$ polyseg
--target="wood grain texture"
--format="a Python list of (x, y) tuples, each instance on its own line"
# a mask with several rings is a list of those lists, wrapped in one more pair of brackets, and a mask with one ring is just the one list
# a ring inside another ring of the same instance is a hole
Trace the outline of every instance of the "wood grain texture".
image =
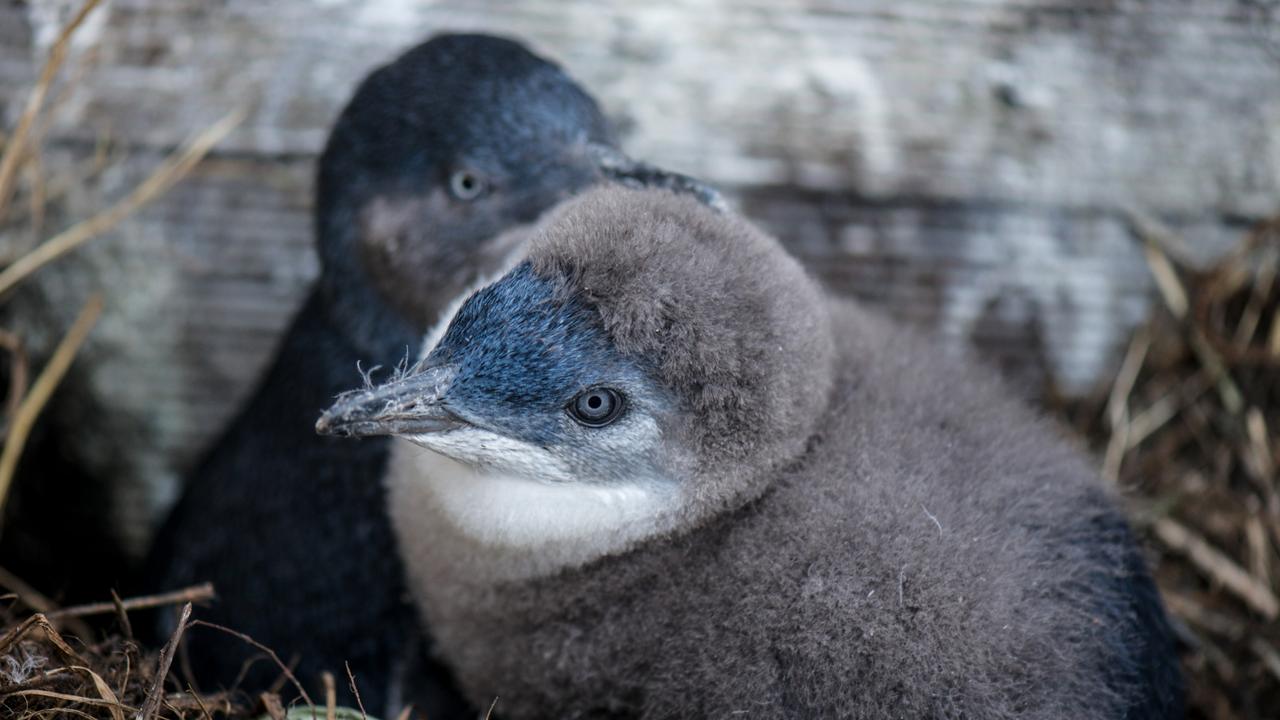
[[(775, 232), (830, 286), (942, 331), (957, 350), (974, 345), (1032, 391), (1050, 380), (1067, 393), (1087, 393), (1112, 366), (1130, 330), (1151, 303), (1149, 275), (1124, 218), (1127, 207), (1150, 212), (1187, 237), (1199, 258), (1212, 258), (1280, 202), (1280, 4), (1269, 0), (803, 0), (617, 0), (418, 2), (114, 0), (79, 43), (95, 60), (47, 140), (60, 168), (72, 168), (104, 133), (116, 139), (122, 159), (57, 203), (58, 217), (75, 218), (126, 191), (165, 150), (239, 103), (252, 103), (252, 117), (186, 183), (114, 234), (42, 275), (9, 309), (38, 339), (57, 332), (91, 289), (108, 292), (107, 313), (64, 407), (98, 409), (77, 422), (79, 455), (121, 480), (115, 509), (122, 523), (141, 529), (171, 497), (177, 480), (250, 389), (317, 266), (309, 248), (310, 175), (329, 124), (362, 75), (433, 31), (478, 30), (516, 35), (561, 62), (601, 100), (635, 155), (721, 184), (739, 208)], [(0, 98), (17, 98), (69, 1), (39, 0), (0, 15)]]

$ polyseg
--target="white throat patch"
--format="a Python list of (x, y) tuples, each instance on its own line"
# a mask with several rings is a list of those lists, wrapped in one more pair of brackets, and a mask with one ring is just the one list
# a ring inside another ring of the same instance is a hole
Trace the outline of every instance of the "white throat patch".
[[(492, 569), (506, 577), (540, 575), (624, 550), (638, 541), (668, 529), (679, 495), (673, 483), (646, 477), (605, 484), (573, 479), (559, 460), (542, 448), (472, 427), (426, 437), (395, 442), (388, 481), (390, 512), (406, 561), (413, 565), (415, 553), (441, 552), (444, 547), (463, 540), (477, 561), (492, 560), (506, 567)], [(415, 444), (412, 440), (465, 458), (471, 448), (483, 448), (486, 458), (502, 458), (503, 467), (475, 467)], [(440, 542), (442, 529), (458, 535), (453, 542)]]

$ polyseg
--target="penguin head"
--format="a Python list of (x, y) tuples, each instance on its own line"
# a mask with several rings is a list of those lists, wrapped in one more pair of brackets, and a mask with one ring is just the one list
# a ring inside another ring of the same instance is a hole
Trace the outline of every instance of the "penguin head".
[(519, 229), (538, 218), (546, 209), (601, 178), (634, 175), (628, 161), (613, 149), (613, 132), (593, 99), (557, 66), (511, 40), (484, 35), (454, 34), (433, 37), (367, 76), (337, 120), (319, 162), (315, 214), (322, 271), (320, 286), (341, 326), (358, 344), (382, 343), (403, 346), (406, 334), (419, 333), (434, 322), (443, 304), (481, 277), (495, 273), (523, 236)]
[(320, 433), (353, 435), (395, 434), (466, 465), (508, 479), (594, 494), (615, 491), (646, 497), (672, 515), (699, 519), (763, 493), (777, 469), (801, 454), (826, 409), (832, 383), (833, 343), (823, 294), (776, 242), (743, 221), (687, 197), (660, 190), (601, 188), (563, 205), (533, 237), (523, 262), (465, 300), (416, 366), (390, 383), (343, 396), (316, 424)]
[(599, 172), (587, 146), (613, 143), (612, 131), (594, 101), (556, 65), (534, 54), (517, 42), (487, 35), (450, 35), (435, 36), (370, 74), (358, 88), (334, 126), (318, 165), (316, 221), (322, 268), (321, 283), (337, 312), (355, 315), (347, 324), (356, 334), (386, 332), (359, 315), (371, 306), (389, 307), (417, 333), (430, 325), (443, 304), (480, 276), (497, 270), (516, 237), (503, 231), (534, 221), (544, 210), (595, 180)]

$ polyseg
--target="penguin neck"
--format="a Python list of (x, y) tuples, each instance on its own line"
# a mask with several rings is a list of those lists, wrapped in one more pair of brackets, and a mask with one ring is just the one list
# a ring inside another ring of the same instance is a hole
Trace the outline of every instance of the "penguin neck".
[(515, 581), (545, 576), (626, 551), (648, 539), (673, 531), (680, 522), (683, 500), (675, 483), (645, 477), (603, 485), (535, 479), (475, 468), (398, 438), (393, 444), (387, 482), (390, 515), (411, 577), (421, 577), (427, 586), (446, 575), (472, 583)]

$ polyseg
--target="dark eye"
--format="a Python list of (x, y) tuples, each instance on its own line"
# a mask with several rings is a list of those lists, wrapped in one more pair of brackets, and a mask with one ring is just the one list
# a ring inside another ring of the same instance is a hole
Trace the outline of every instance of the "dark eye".
[(589, 389), (578, 394), (568, 405), (567, 410), (574, 419), (581, 424), (590, 427), (602, 427), (611, 423), (620, 415), (624, 405), (622, 395), (613, 389), (600, 387)]
[(449, 177), (449, 190), (452, 195), (459, 200), (468, 201), (478, 198), (486, 190), (486, 184), (479, 174), (466, 169), (456, 171)]

